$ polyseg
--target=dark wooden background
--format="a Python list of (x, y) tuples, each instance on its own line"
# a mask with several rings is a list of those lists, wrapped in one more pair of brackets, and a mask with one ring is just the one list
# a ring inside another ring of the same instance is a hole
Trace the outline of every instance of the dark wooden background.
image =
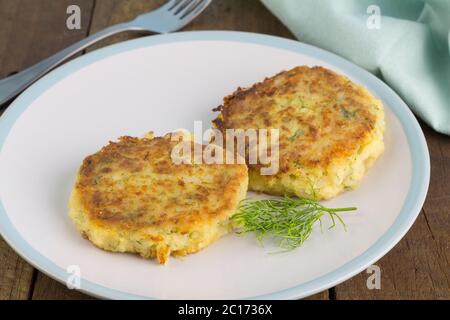
[[(319, 299), (450, 299), (450, 138), (432, 131), (422, 123), (430, 151), (432, 172), (430, 189), (425, 205), (413, 227), (398, 245), (377, 263), (382, 273), (381, 290), (367, 290), (366, 283), (368, 274), (364, 272), (337, 286), (309, 298)], [(53, 53), (86, 36), (110, 25), (131, 19), (138, 14), (155, 8), (166, 1), (159, 0), (0, 0), (0, 78), (7, 76), (43, 59)], [(0, 299), (90, 299), (87, 295), (69, 289), (38, 271), (22, 259), (0, 238)], [(214, 0), (204, 13), (188, 26), (184, 30), (234, 30), (255, 32), (293, 38), (292, 34), (257, 0)], [(68, 30), (65, 24), (67, 16), (66, 9), (71, 4), (79, 5), (82, 13), (82, 29), (73, 31)], [(116, 42), (139, 36), (134, 33), (125, 33), (106, 40), (92, 47), (88, 51)], [(0, 106), (1, 112), (8, 106)]]

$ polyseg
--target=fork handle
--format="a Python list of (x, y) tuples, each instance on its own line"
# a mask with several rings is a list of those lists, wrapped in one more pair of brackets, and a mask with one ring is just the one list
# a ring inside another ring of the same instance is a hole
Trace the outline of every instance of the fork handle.
[(0, 80), (0, 106), (14, 97), (37, 80), (62, 62), (91, 45), (107, 37), (124, 31), (135, 30), (140, 30), (135, 28), (128, 23), (122, 23), (107, 28), (97, 33), (93, 34), (82, 40), (68, 47), (38, 63), (18, 73), (4, 79)]

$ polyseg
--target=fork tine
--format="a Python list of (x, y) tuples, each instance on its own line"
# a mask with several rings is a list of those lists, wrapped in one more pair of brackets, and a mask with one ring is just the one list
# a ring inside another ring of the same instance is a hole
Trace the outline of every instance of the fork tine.
[(181, 10), (180, 9), (179, 15), (180, 13), (180, 19), (182, 19), (186, 16), (191, 12), (197, 8), (197, 6), (201, 4), (201, 0), (193, 0), (190, 4)]
[(199, 0), (193, 7), (192, 5), (192, 9), (184, 13), (180, 18), (181, 20), (185, 20), (189, 21), (193, 19), (198, 15), (210, 4), (211, 0)]
[(177, 15), (189, 5), (192, 1), (193, 0), (178, 0), (178, 2), (168, 10), (170, 11), (175, 15)]
[(170, 0), (158, 9), (138, 16), (130, 23), (131, 27), (141, 30), (147, 30), (152, 32), (165, 33), (172, 32), (180, 29), (193, 20), (197, 15), (201, 13), (206, 6), (212, 1), (210, 0)]
[(168, 2), (163, 5), (159, 8), (157, 9), (160, 9), (171, 10), (173, 6), (174, 7), (180, 0), (169, 0)]

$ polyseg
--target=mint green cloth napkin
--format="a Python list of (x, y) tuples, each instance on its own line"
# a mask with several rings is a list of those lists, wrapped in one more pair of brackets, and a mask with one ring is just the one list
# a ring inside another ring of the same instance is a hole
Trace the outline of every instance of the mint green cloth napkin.
[[(450, 135), (450, 0), (261, 0), (293, 33), (299, 40), (331, 51), (348, 59), (380, 77), (404, 99), (416, 115), (421, 118), (437, 131)], [(375, 15), (380, 11), (379, 19)]]

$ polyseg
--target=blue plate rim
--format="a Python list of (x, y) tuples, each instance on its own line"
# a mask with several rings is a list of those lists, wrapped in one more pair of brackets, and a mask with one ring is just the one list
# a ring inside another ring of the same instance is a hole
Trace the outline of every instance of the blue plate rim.
[[(411, 111), (398, 95), (382, 81), (367, 71), (337, 55), (316, 47), (293, 40), (273, 36), (254, 33), (230, 31), (191, 31), (145, 37), (120, 43), (97, 50), (73, 60), (51, 72), (31, 86), (10, 105), (0, 118), (0, 151), (14, 123), (32, 102), (52, 86), (72, 73), (100, 60), (124, 52), (144, 47), (179, 42), (204, 41), (224, 41), (252, 43), (286, 50), (314, 57), (338, 68), (358, 82), (366, 86), (386, 103), (400, 121), (409, 142), (413, 168), (410, 188), (400, 213), (390, 228), (371, 246), (362, 254), (334, 270), (313, 280), (279, 291), (252, 297), (236, 297), (244, 299), (291, 299), (305, 297), (332, 287), (350, 278), (374, 263), (395, 246), (411, 227), (420, 212), (427, 194), (430, 177), (430, 161), (426, 141), (420, 126)], [(64, 270), (32, 247), (13, 226), (2, 203), (0, 194), (0, 233), (7, 243), (23, 258), (39, 270), (64, 284), (69, 274)], [(81, 278), (81, 291), (97, 297), (116, 299), (155, 299), (119, 291), (86, 280)]]

